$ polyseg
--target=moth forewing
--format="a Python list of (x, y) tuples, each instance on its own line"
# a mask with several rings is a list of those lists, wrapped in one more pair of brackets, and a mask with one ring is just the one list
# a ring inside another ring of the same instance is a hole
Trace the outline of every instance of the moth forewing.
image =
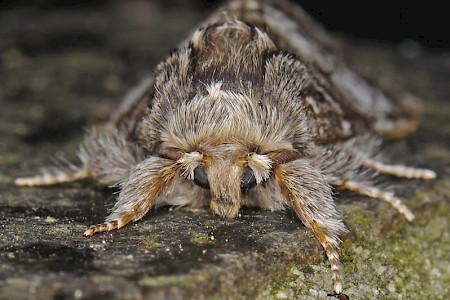
[(293, 209), (301, 221), (311, 229), (324, 249), (331, 265), (334, 292), (344, 298), (338, 257), (339, 237), (345, 227), (335, 206), (332, 194), (333, 188), (341, 188), (388, 202), (409, 220), (414, 218), (413, 213), (393, 194), (376, 187), (365, 174), (369, 171), (409, 178), (430, 179), (437, 175), (432, 171), (382, 163), (374, 157), (382, 137), (406, 135), (416, 127), (418, 110), (415, 102), (405, 96), (393, 97), (394, 93), (374, 85), (339, 57), (339, 44), (297, 6), (285, 0), (274, 1), (236, 0), (229, 2), (210, 17), (170, 56), (157, 67), (154, 78), (148, 78), (129, 94), (117, 111), (113, 112), (109, 123), (100, 130), (89, 135), (80, 150), (81, 166), (66, 171), (48, 172), (36, 177), (16, 179), (19, 186), (55, 184), (90, 177), (102, 183), (117, 184), (121, 188), (117, 202), (105, 223), (91, 226), (84, 235), (116, 229), (141, 218), (157, 203), (204, 205), (220, 216), (235, 217), (243, 205), (252, 205), (271, 210)]
[[(316, 80), (315, 93), (321, 94), (319, 99), (315, 98), (316, 107), (320, 109), (317, 113), (327, 112), (332, 118), (339, 117), (343, 115), (358, 115), (361, 120), (327, 128), (338, 138), (346, 138), (345, 130), (341, 127), (351, 123), (351, 134), (361, 133), (357, 129), (367, 127), (384, 137), (402, 137), (415, 130), (418, 125), (420, 109), (417, 99), (408, 93), (404, 93), (390, 86), (385, 86), (381, 89), (369, 82), (379, 82), (375, 77), (365, 73), (356, 71), (361, 69), (345, 60), (345, 56), (341, 55), (345, 46), (338, 40), (332, 37), (299, 6), (288, 0), (248, 0), (244, 1), (233, 1), (212, 17), (208, 22), (222, 22), (235, 18), (262, 28), (274, 42), (278, 49), (284, 49), (308, 65)], [(363, 120), (370, 120), (369, 124)]]

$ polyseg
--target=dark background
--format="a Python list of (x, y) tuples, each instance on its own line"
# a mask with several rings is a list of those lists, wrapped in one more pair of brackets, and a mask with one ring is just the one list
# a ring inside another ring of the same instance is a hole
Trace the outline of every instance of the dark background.
[[(282, 213), (245, 210), (240, 218), (231, 220), (216, 217), (206, 210), (160, 208), (144, 217), (142, 221), (111, 233), (84, 238), (81, 233), (91, 224), (102, 222), (117, 198), (113, 191), (89, 181), (49, 187), (19, 189), (12, 184), (15, 177), (36, 175), (43, 166), (61, 165), (57, 158), (76, 161), (76, 151), (84, 133), (83, 128), (105, 121), (127, 90), (134, 86), (164, 58), (215, 5), (207, 2), (184, 0), (163, 0), (151, 4), (138, 0), (88, 1), (34, 1), (12, 0), (0, 5), (0, 299), (7, 299), (126, 299), (197, 299), (202, 298), (253, 299), (269, 286), (272, 297), (285, 289), (292, 290), (292, 298), (312, 297), (310, 291), (324, 288), (321, 293), (331, 292), (331, 283), (324, 253), (310, 231), (303, 227), (292, 212)], [(418, 220), (408, 225), (389, 205), (350, 193), (337, 193), (337, 205), (350, 232), (343, 237), (342, 254), (346, 288), (351, 299), (400, 298), (400, 292), (404, 299), (447, 299), (449, 272), (448, 217), (450, 213), (450, 129), (448, 124), (450, 108), (450, 51), (443, 50), (448, 44), (443, 8), (409, 6), (398, 9), (381, 2), (334, 7), (324, 1), (302, 1), (303, 6), (329, 28), (349, 35), (350, 54), (376, 73), (382, 80), (390, 80), (423, 100), (424, 112), (422, 125), (415, 134), (385, 146), (385, 152), (391, 162), (430, 168), (438, 173), (438, 179), (426, 182), (386, 177), (380, 180), (383, 187), (391, 187), (414, 211)], [(406, 56), (399, 52), (400, 44), (409, 37), (423, 44), (421, 54)], [(302, 277), (291, 272), (293, 266), (297, 267)], [(393, 282), (397, 292), (390, 292)], [(378, 276), (381, 266), (385, 272)]]
[[(419, 46), (432, 49), (450, 49), (450, 40), (448, 31), (450, 27), (448, 12), (442, 5), (438, 6), (431, 1), (360, 1), (355, 3), (346, 1), (304, 0), (298, 1), (306, 10), (328, 28), (332, 30), (343, 32), (351, 36), (366, 39), (373, 39), (397, 44), (410, 40), (417, 41)], [(17, 0), (0, 0), (0, 9), (6, 9), (19, 6), (25, 6), (42, 9), (88, 8), (92, 6), (99, 6), (106, 5), (113, 0), (84, 1), (66, 0), (56, 0), (50, 1), (39, 0), (35, 1)], [(224, 1), (212, 0), (193, 0), (189, 1), (183, 0), (160, 0), (159, 2), (165, 6), (181, 6), (192, 7), (193, 1), (198, 10), (211, 10)]]

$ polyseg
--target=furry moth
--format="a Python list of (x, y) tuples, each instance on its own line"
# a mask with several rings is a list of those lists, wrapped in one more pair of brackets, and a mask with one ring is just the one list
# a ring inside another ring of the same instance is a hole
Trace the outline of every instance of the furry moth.
[(104, 223), (93, 225), (85, 231), (84, 236), (120, 228), (130, 222), (140, 220), (155, 204), (207, 206), (218, 216), (234, 218), (242, 206), (256, 206), (273, 211), (291, 208), (304, 225), (312, 230), (325, 251), (331, 266), (331, 274), (336, 295), (343, 298), (338, 252), (339, 236), (346, 230), (334, 203), (333, 190), (339, 188), (388, 202), (410, 222), (415, 216), (394, 194), (382, 190), (371, 183), (370, 172), (409, 178), (431, 179), (437, 176), (433, 171), (383, 163), (374, 157), (381, 139), (403, 137), (414, 130), (418, 125), (419, 106), (412, 96), (373, 84), (372, 80), (344, 62), (337, 42), (303, 12), (301, 8), (285, 0), (232, 0), (216, 12), (196, 30), (164, 61), (156, 68), (155, 76), (146, 79), (126, 97), (105, 126), (90, 133), (79, 149), (80, 167), (48, 171), (34, 177), (15, 179), (18, 186), (50, 185), (89, 177), (103, 184), (120, 186), (117, 202)]

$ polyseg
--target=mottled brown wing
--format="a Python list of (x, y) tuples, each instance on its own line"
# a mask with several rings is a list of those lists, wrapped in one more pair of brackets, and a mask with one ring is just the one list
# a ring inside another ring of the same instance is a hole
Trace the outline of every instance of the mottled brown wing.
[(149, 104), (153, 96), (154, 90), (155, 80), (153, 76), (147, 76), (141, 80), (141, 82), (127, 93), (116, 110), (112, 112), (105, 129), (113, 129), (117, 128), (126, 132), (130, 140), (137, 140), (139, 133), (139, 125), (149, 106)]
[[(266, 32), (280, 49), (292, 54), (308, 66), (316, 80), (317, 85), (314, 89), (318, 91), (311, 101), (311, 113), (315, 114), (316, 120), (323, 120), (325, 128), (317, 128), (319, 140), (325, 143), (347, 138), (358, 133), (361, 128), (367, 131), (368, 127), (385, 138), (397, 138), (407, 135), (417, 127), (420, 111), (420, 104), (410, 95), (405, 94), (386, 86), (382, 87), (373, 79), (364, 74), (359, 73), (350, 63), (345, 61), (339, 42), (326, 33), (324, 29), (307, 15), (299, 6), (286, 0), (235, 0), (229, 2), (209, 18), (204, 24), (221, 23), (228, 19), (237, 19), (257, 26)], [(327, 119), (333, 119), (338, 116), (343, 120), (342, 124), (328, 124)]]

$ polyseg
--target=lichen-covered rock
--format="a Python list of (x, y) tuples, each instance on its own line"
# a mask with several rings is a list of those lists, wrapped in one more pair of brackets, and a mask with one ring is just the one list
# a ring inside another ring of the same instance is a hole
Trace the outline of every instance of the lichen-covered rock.
[[(116, 1), (69, 9), (40, 9), (20, 5), (0, 11), (0, 192), (0, 299), (150, 299), (327, 299), (327, 292), (332, 291), (329, 268), (320, 245), (291, 212), (273, 213), (256, 210), (245, 210), (234, 220), (222, 219), (205, 210), (159, 208), (151, 212), (139, 222), (114, 232), (83, 238), (82, 233), (88, 225), (100, 222), (115, 199), (110, 190), (87, 181), (51, 187), (17, 189), (13, 184), (14, 177), (34, 174), (40, 167), (53, 164), (52, 159), (73, 158), (83, 134), (83, 127), (105, 119), (110, 110), (127, 88), (133, 85), (175, 46), (202, 17), (195, 11), (167, 10), (146, 1)], [(387, 204), (348, 193), (338, 195), (339, 208), (350, 231), (343, 239), (342, 251), (346, 293), (353, 299), (450, 299), (450, 239), (449, 235), (450, 161), (450, 89), (447, 81), (450, 76), (450, 53), (424, 53), (417, 59), (404, 58), (393, 49), (361, 46), (354, 54), (355, 59), (368, 62), (389, 80), (395, 80), (423, 99), (425, 111), (422, 128), (405, 140), (391, 143), (384, 147), (394, 161), (435, 169), (439, 176), (435, 181), (425, 182), (384, 178), (415, 212), (417, 219), (409, 225)]]

